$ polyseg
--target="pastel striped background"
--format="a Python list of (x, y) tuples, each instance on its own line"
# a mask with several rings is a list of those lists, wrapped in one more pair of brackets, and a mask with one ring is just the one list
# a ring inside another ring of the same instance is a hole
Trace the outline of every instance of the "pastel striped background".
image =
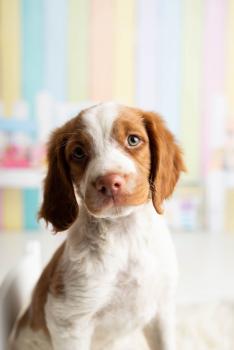
[[(158, 111), (164, 116), (168, 125), (182, 143), (189, 172), (185, 179), (192, 183), (199, 183), (207, 173), (214, 139), (212, 128), (220, 123), (215, 110), (220, 101), (224, 101), (226, 113), (221, 121), (224, 125), (226, 116), (234, 119), (234, 0), (38, 0), (0, 0), (0, 100), (3, 104), (3, 118), (13, 118), (18, 101), (27, 101), (29, 119), (36, 120), (35, 97), (42, 91), (47, 91), (56, 101), (98, 101), (113, 100)], [(23, 203), (15, 213), (14, 226), (36, 227), (35, 222), (24, 216), (24, 212), (36, 213), (38, 198), (36, 190), (3, 189), (0, 193), (0, 219), (5, 226), (9, 226), (10, 203)]]

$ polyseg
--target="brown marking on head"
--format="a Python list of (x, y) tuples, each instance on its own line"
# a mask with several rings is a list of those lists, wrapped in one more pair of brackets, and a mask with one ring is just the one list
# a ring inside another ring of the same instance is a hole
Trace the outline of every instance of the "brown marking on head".
[(65, 247), (65, 243), (63, 243), (57, 250), (48, 264), (45, 268), (40, 277), (37, 283), (33, 292), (31, 304), (30, 305), (18, 322), (16, 332), (16, 337), (18, 336), (21, 330), (27, 326), (31, 327), (35, 331), (43, 330), (49, 338), (49, 332), (46, 324), (45, 313), (45, 306), (47, 298), (49, 292), (56, 297), (60, 297), (64, 295), (64, 291), (63, 274), (59, 265), (59, 262), (63, 254)]
[[(149, 196), (149, 183), (148, 181), (150, 169), (150, 154), (149, 141), (142, 116), (136, 109), (124, 107), (121, 111), (119, 116), (114, 123), (112, 133), (112, 138), (117, 141), (121, 148), (133, 159), (137, 169), (137, 174), (133, 176), (135, 176), (136, 185), (132, 193), (128, 193), (126, 197), (126, 204), (131, 205), (139, 205), (144, 203), (148, 200)], [(127, 142), (127, 140), (130, 135), (135, 135), (139, 137), (141, 141), (139, 145), (135, 147), (130, 147)]]
[(169, 197), (172, 193), (182, 171), (187, 171), (183, 161), (181, 148), (178, 146), (172, 133), (168, 130), (160, 116), (155, 113), (141, 111), (144, 120), (150, 143), (151, 157), (151, 168), (149, 181), (150, 181), (152, 189), (152, 198), (155, 209), (159, 214), (163, 213), (162, 205), (163, 201)]

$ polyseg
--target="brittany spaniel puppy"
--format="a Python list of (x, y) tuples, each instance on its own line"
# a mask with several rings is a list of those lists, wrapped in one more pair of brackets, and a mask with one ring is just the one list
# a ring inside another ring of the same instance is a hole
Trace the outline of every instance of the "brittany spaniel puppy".
[[(58, 129), (51, 136), (48, 149), (48, 171), (45, 181), (43, 202), (38, 216), (51, 224), (55, 233), (69, 229), (67, 239), (56, 252), (44, 270), (33, 292), (31, 303), (18, 322), (14, 338), (13, 350), (110, 350), (118, 339), (121, 350), (129, 350), (132, 346), (125, 347), (121, 340), (128, 336), (131, 344), (135, 338), (131, 335), (137, 330), (142, 330), (150, 350), (175, 350), (174, 319), (174, 299), (177, 275), (177, 263), (172, 243), (162, 216), (163, 211), (162, 202), (171, 195), (181, 172), (185, 170), (180, 148), (160, 117), (154, 113), (110, 103), (104, 103), (87, 109)], [(133, 349), (138, 349), (135, 343)]]

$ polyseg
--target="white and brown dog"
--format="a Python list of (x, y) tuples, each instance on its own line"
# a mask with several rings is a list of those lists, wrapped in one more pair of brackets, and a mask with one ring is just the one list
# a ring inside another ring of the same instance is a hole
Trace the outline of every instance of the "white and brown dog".
[(160, 117), (156, 114), (111, 103), (104, 103), (85, 110), (54, 132), (51, 137), (48, 149), (48, 172), (45, 180), (44, 197), (39, 216), (52, 225), (55, 232), (69, 229), (67, 239), (60, 247), (44, 270), (34, 290), (31, 303), (17, 324), (13, 348), (17, 350), (96, 350), (111, 349), (114, 342), (132, 334), (136, 330), (142, 330), (151, 350), (175, 350), (174, 321), (174, 298), (177, 275), (177, 264), (173, 246), (162, 216), (162, 201), (171, 195), (181, 172), (185, 170), (180, 150), (172, 134), (168, 131)]

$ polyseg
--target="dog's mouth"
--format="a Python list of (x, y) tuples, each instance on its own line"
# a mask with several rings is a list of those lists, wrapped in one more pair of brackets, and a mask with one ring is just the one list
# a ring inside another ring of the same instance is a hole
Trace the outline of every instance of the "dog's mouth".
[(86, 205), (86, 208), (91, 215), (97, 218), (109, 219), (128, 216), (128, 215), (134, 211), (135, 206), (124, 206), (108, 203), (109, 204), (104, 207), (100, 208), (90, 208), (90, 207)]
[(117, 212), (122, 208), (129, 206), (128, 200), (128, 195), (126, 194), (119, 196), (121, 195), (113, 195), (113, 194), (108, 196), (104, 195), (103, 196), (99, 194), (98, 196), (97, 194), (91, 198), (90, 197), (86, 197), (84, 201), (87, 208), (91, 213), (95, 214), (99, 214), (103, 213), (112, 209), (112, 210)]
[(145, 191), (144, 196), (142, 192), (136, 193), (126, 193), (119, 195), (102, 196), (99, 194), (94, 194), (85, 196), (84, 203), (88, 211), (93, 215), (97, 217), (116, 217), (129, 215), (129, 213), (133, 211), (136, 207), (143, 204), (147, 202), (149, 198), (149, 192)]
[(113, 195), (113, 194), (107, 197), (104, 197), (102, 201), (103, 206), (111, 206), (116, 207), (123, 206), (127, 205), (127, 201), (128, 195), (126, 192), (126, 194), (118, 195)]

